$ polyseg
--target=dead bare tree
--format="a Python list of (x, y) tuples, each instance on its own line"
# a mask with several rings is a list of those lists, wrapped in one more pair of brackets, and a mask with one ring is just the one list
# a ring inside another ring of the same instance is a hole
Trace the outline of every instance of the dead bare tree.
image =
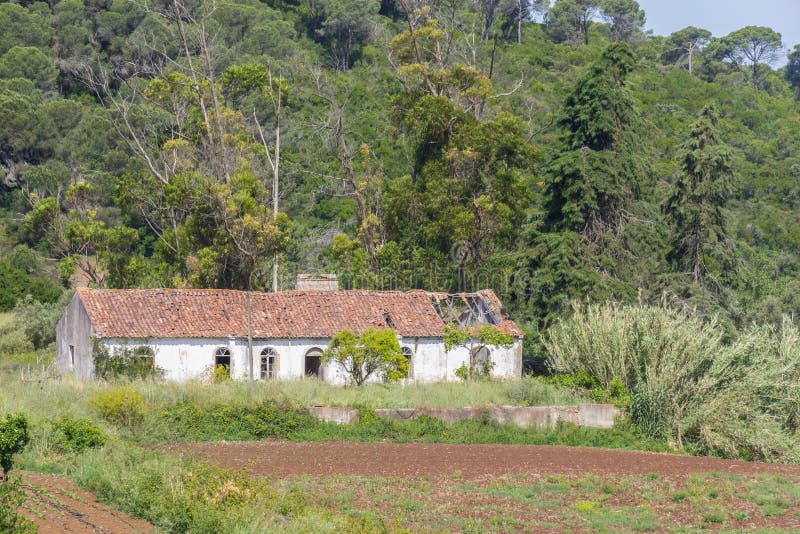
[[(338, 97), (330, 90), (319, 70), (313, 73), (317, 97), (328, 103), (328, 114), (321, 129), (332, 146), (344, 173), (339, 181), (345, 194), (356, 201), (358, 217), (357, 222), (359, 237), (365, 250), (369, 256), (372, 267), (378, 269), (378, 251), (386, 239), (385, 229), (383, 225), (380, 200), (381, 194), (381, 174), (373, 170), (371, 163), (371, 154), (368, 144), (361, 142), (357, 151), (351, 148), (348, 142), (346, 127), (346, 110), (348, 97)], [(360, 172), (356, 168), (356, 162), (359, 155), (362, 163)]]
[[(283, 104), (283, 77), (279, 76), (276, 84), (274, 84), (271, 70), (269, 70), (268, 82), (269, 86), (268, 92), (274, 115), (274, 135), (273, 156), (270, 152), (270, 148), (267, 142), (255, 109), (253, 111), (253, 118), (270, 167), (272, 171), (272, 200), (273, 220), (277, 220), (279, 209), (279, 187), (281, 139), (280, 135)], [(279, 257), (276, 252), (273, 259), (272, 280), (273, 291), (278, 292), (278, 265)]]

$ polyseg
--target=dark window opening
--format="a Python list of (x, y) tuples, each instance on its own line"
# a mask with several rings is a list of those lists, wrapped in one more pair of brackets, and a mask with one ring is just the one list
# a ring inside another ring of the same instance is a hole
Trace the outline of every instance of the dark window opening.
[(75, 364), (75, 349), (74, 345), (69, 345), (69, 349), (70, 367), (74, 368)]
[(319, 377), (321, 370), (321, 363), (322, 351), (319, 349), (311, 349), (306, 353), (305, 360), (305, 375), (310, 376), (315, 376)]

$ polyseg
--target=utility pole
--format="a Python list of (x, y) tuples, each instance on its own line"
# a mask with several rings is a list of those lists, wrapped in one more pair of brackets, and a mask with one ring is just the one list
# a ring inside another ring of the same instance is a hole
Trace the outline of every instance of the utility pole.
[(247, 328), (248, 354), (249, 386), (249, 391), (252, 396), (254, 386), (254, 363), (253, 354), (252, 331), (252, 312), (251, 291), (247, 290)]

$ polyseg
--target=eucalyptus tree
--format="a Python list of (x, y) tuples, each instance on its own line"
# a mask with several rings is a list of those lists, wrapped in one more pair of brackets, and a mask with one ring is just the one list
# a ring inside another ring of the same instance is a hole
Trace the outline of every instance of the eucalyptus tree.
[(685, 65), (689, 72), (693, 73), (696, 56), (702, 53), (711, 40), (712, 36), (710, 31), (692, 26), (689, 26), (670, 35), (665, 43), (662, 55), (664, 60), (681, 66)]

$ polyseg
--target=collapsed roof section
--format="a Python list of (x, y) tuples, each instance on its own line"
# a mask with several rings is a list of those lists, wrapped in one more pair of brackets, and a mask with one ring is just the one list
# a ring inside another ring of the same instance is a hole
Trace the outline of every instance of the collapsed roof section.
[(465, 328), (472, 328), (476, 326), (487, 325), (495, 326), (503, 331), (519, 337), (524, 335), (523, 331), (511, 320), (499, 299), (492, 290), (483, 290), (473, 293), (454, 293), (426, 292), (429, 296), (434, 309), (445, 324), (456, 324)]

